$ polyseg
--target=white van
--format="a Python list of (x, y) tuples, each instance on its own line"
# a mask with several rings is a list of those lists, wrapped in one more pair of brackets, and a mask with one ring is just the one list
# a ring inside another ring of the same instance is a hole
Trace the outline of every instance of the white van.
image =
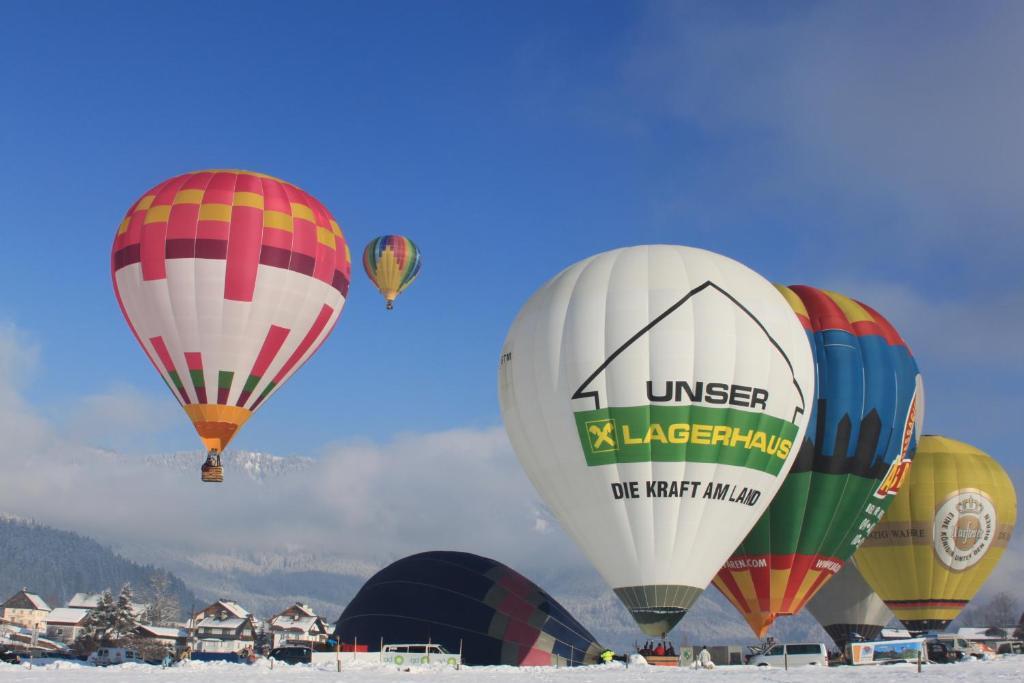
[(777, 644), (766, 652), (752, 656), (747, 663), (754, 666), (768, 666), (781, 668), (786, 667), (812, 665), (828, 667), (828, 657), (826, 648), (823, 643), (798, 643), (796, 644)]
[(87, 662), (99, 666), (106, 666), (117, 665), (127, 663), (144, 663), (138, 652), (132, 649), (112, 647), (102, 647), (89, 655)]
[(449, 653), (443, 646), (435, 643), (427, 644), (385, 644), (381, 654), (381, 662), (401, 666), (435, 664), (444, 664), (457, 668), (461, 665), (461, 655)]

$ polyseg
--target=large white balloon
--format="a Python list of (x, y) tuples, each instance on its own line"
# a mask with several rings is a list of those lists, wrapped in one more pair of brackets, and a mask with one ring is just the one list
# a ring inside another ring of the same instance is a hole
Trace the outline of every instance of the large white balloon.
[(814, 390), (813, 360), (806, 334), (781, 294), (764, 278), (736, 261), (701, 249), (660, 245), (619, 249), (594, 256), (568, 268), (535, 293), (516, 317), (501, 353), (498, 391), (506, 430), (521, 463), (542, 498), (647, 633), (665, 634), (681, 619), (768, 505), (789, 469), (803, 436)]

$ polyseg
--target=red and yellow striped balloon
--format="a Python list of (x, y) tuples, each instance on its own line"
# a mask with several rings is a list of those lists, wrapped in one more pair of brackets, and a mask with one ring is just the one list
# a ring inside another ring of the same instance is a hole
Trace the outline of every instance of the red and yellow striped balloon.
[(131, 206), (116, 232), (111, 259), (113, 285), (120, 307), (137, 340), (186, 412), (208, 451), (221, 453), (250, 415), (318, 349), (335, 325), (345, 302), (350, 281), (350, 253), (339, 225), (320, 202), (294, 185), (263, 174), (234, 170), (208, 170), (179, 175), (152, 188)]

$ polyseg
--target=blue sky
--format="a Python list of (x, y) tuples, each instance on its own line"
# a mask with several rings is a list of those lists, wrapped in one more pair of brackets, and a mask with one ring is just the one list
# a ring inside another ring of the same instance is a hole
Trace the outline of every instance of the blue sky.
[[(708, 248), (742, 261), (773, 281), (836, 289), (880, 309), (900, 330), (918, 357), (927, 390), (926, 429), (977, 444), (1018, 474), (1024, 326), (1024, 183), (1023, 5), (1018, 3), (886, 2), (833, 3), (543, 2), (183, 2), (6, 2), (0, 8), (0, 215), (5, 243), (0, 255), (0, 460), (95, 446), (137, 455), (200, 448), (191, 427), (131, 336), (117, 308), (109, 278), (109, 249), (122, 214), (143, 191), (174, 174), (202, 168), (247, 168), (290, 180), (319, 198), (338, 217), (355, 256), (374, 235), (399, 231), (418, 242), (425, 257), (420, 278), (389, 314), (358, 266), (341, 322), (323, 348), (245, 427), (232, 447), (321, 458), (333, 475), (312, 492), (306, 527), (320, 540), (323, 520), (348, 519), (349, 530), (409, 503), (385, 492), (392, 470), (429, 461), (458, 471), (472, 496), (438, 503), (429, 527), (443, 529), (472, 509), (495, 508), (466, 542), (516, 566), (565, 548), (563, 537), (530, 540), (550, 527), (503, 441), (496, 392), (497, 354), (516, 311), (543, 282), (581, 257), (627, 244), (676, 243)], [(47, 520), (112, 535), (108, 518), (70, 507)], [(394, 522), (386, 554), (419, 549), (429, 531)], [(361, 474), (374, 482), (337, 501), (336, 487)], [(236, 540), (252, 528), (250, 515), (224, 524)], [(57, 470), (45, 485), (85, 490)], [(199, 492), (182, 489), (189, 508), (205, 514)], [(33, 511), (42, 480), (21, 503)]]

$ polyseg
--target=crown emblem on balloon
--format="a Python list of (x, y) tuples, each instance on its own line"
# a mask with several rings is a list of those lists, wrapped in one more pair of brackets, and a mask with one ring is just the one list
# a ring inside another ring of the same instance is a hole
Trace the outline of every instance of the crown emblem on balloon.
[(973, 496), (969, 496), (969, 497), (957, 503), (956, 507), (958, 512), (961, 514), (978, 514), (982, 512), (983, 506), (979, 500)]

